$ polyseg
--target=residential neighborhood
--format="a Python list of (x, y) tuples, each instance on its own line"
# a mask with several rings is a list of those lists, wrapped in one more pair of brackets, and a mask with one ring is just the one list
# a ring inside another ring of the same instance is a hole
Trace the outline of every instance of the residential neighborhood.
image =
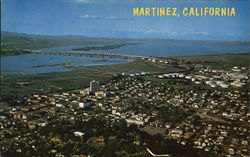
[[(19, 153), (23, 152), (21, 145), (24, 143), (28, 144), (27, 148), (36, 150), (35, 141), (30, 135), (34, 133), (38, 136), (42, 129), (66, 121), (71, 124), (91, 121), (91, 119), (99, 119), (107, 121), (110, 127), (120, 121), (124, 121), (127, 126), (134, 125), (140, 130), (152, 136), (159, 135), (164, 140), (173, 140), (181, 146), (190, 146), (195, 150), (199, 150), (212, 156), (236, 156), (247, 157), (249, 154), (249, 125), (250, 121), (249, 102), (249, 91), (247, 87), (249, 84), (249, 68), (245, 67), (234, 67), (230, 69), (214, 68), (203, 66), (195, 66), (192, 72), (156, 74), (148, 72), (141, 72), (117, 74), (110, 81), (105, 84), (100, 84), (95, 80), (91, 81), (88, 88), (57, 93), (37, 94), (30, 94), (10, 101), (9, 108), (1, 108), (0, 117), (0, 125), (1, 129), (0, 134), (1, 139), (0, 144), (2, 153), (13, 151)], [(144, 156), (151, 156), (146, 151), (146, 146), (150, 146), (150, 142), (143, 142), (136, 138), (132, 141), (140, 146), (145, 147)], [(87, 135), (80, 128), (69, 131), (76, 137), (82, 138)], [(59, 155), (64, 156), (59, 150), (53, 149), (49, 150), (50, 154)], [(52, 143), (56, 143), (63, 140), (50, 134)], [(157, 64), (171, 64), (167, 62), (155, 59), (151, 60)], [(95, 153), (83, 154), (90, 156)]]

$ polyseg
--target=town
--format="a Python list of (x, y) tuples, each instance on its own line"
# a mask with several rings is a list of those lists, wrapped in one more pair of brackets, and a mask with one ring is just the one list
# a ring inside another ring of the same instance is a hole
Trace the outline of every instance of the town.
[[(115, 74), (108, 83), (102, 84), (95, 80), (91, 81), (88, 88), (54, 93), (32, 93), (6, 102), (10, 107), (2, 107), (0, 111), (0, 151), (2, 155), (34, 156), (38, 154), (42, 156), (101, 156), (125, 156), (129, 154), (133, 156), (152, 156), (152, 154), (166, 154), (170, 156), (176, 156), (166, 147), (169, 143), (175, 146), (180, 155), (189, 149), (189, 156), (236, 156), (247, 157), (249, 153), (250, 114), (249, 109), (249, 67), (240, 66), (234, 67), (213, 67), (199, 64), (191, 65), (182, 72), (157, 74), (150, 72), (139, 72)], [(185, 65), (182, 60), (171, 61), (158, 58), (141, 58), (148, 61), (163, 66), (168, 64), (179, 65)], [(157, 144), (164, 147), (160, 150), (156, 148)]]

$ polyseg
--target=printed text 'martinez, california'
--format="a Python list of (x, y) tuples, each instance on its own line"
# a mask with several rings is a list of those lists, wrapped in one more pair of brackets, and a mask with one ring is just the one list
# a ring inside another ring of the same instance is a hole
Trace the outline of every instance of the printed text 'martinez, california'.
[(159, 7), (145, 8), (141, 7), (143, 8), (133, 8), (133, 16), (236, 16), (236, 9), (234, 8), (223, 8), (205, 7), (200, 8), (190, 7), (186, 7), (181, 9), (172, 7)]

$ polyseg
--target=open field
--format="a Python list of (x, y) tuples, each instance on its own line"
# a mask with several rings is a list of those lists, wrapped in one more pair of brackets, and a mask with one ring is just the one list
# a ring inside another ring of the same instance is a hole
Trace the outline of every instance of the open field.
[(202, 64), (214, 66), (249, 66), (250, 64), (250, 52), (246, 53), (234, 53), (228, 54), (210, 55), (192, 56), (188, 56), (172, 57), (175, 59), (181, 59), (189, 62), (193, 64)]

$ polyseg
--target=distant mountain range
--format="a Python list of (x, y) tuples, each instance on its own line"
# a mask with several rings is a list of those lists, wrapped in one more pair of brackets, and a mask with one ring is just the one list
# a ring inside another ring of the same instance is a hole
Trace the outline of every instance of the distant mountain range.
[[(9, 32), (1, 31), (1, 47), (2, 49), (9, 48), (30, 49), (35, 49), (46, 48), (63, 46), (78, 45), (85, 45), (106, 44), (115, 44), (122, 43), (146, 41), (159, 40), (166, 40), (179, 41), (175, 39), (137, 39), (115, 38), (96, 38), (84, 36), (76, 35), (39, 35), (20, 33)], [(197, 41), (191, 40), (188, 42), (219, 42), (217, 41)], [(227, 43), (233, 43), (250, 44), (250, 42), (224, 42)]]

